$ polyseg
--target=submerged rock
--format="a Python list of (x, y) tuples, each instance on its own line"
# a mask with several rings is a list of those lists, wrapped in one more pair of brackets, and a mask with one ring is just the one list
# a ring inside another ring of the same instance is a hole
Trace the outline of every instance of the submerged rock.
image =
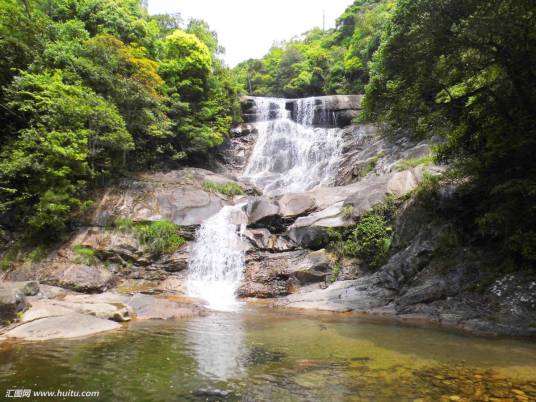
[(143, 320), (154, 319), (159, 319), (163, 320), (172, 319), (177, 319), (198, 316), (206, 313), (206, 309), (196, 304), (179, 301), (176, 301), (171, 298), (163, 298), (140, 294), (136, 294), (128, 301), (128, 305), (132, 308), (137, 319)]

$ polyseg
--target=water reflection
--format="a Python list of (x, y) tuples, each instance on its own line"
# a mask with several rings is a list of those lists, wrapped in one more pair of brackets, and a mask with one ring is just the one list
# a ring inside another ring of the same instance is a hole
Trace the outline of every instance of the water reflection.
[(214, 314), (187, 322), (186, 341), (197, 363), (199, 374), (215, 380), (227, 380), (244, 374), (245, 370), (243, 356), (248, 352), (245, 344), (244, 317), (239, 313)]

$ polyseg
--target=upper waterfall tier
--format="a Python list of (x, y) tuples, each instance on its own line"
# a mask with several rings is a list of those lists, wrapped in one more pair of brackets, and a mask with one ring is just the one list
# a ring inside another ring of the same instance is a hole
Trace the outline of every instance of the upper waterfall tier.
[[(257, 97), (259, 98), (248, 98), (247, 102), (253, 104), (248, 107), (251, 112), (255, 112), (254, 124), (258, 132), (258, 136), (243, 177), (262, 190), (266, 194), (275, 195), (287, 192), (301, 192), (320, 186), (332, 186), (339, 164), (342, 145), (342, 129), (334, 127), (328, 128), (328, 122), (337, 120), (337, 115), (328, 108), (318, 108), (318, 98), (309, 98), (297, 100)], [(357, 97), (347, 97), (346, 103), (356, 102)], [(318, 127), (317, 121), (323, 121), (322, 127)], [(322, 99), (323, 105), (327, 105), (326, 99)], [(333, 98), (330, 104), (335, 105)]]
[[(352, 120), (358, 115), (361, 108), (362, 95), (334, 95), (297, 99), (262, 98), (254, 97), (242, 97), (242, 109), (244, 118), (246, 122), (256, 122), (275, 119), (282, 117), (287, 117), (293, 121), (303, 125), (322, 127), (337, 127), (341, 128), (351, 124)], [(267, 109), (260, 108), (258, 103), (260, 99), (264, 99), (269, 102)]]

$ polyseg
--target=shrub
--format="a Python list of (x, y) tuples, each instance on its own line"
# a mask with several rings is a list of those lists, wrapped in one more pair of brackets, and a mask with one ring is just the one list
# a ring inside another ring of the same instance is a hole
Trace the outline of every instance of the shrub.
[(332, 283), (336, 282), (341, 270), (341, 266), (340, 262), (336, 262), (333, 267), (329, 280)]
[(131, 219), (127, 218), (118, 218), (114, 221), (113, 225), (116, 229), (123, 233), (127, 233), (131, 232), (134, 228), (135, 224)]
[(385, 154), (383, 151), (381, 151), (373, 157), (369, 159), (367, 163), (359, 169), (358, 173), (358, 177), (364, 177), (370, 173), (375, 169), (378, 162)]
[(12, 247), (8, 249), (7, 249), (4, 253), (0, 259), (0, 270), (7, 271), (17, 259), (19, 252), (20, 251), (18, 247)]
[(379, 214), (371, 213), (361, 218), (349, 237), (344, 243), (343, 248), (344, 255), (352, 257), (358, 257), (372, 268), (378, 268), (383, 263), (391, 245), (392, 233), (391, 227), (389, 227), (385, 218)]
[(73, 246), (73, 252), (75, 256), (75, 262), (79, 264), (91, 265), (95, 265), (97, 263), (98, 259), (95, 252), (92, 248), (86, 246), (78, 245)]
[(420, 165), (428, 166), (434, 162), (434, 156), (432, 155), (427, 155), (429, 156), (424, 156), (419, 158), (403, 160), (398, 161), (396, 165), (395, 166), (395, 170), (400, 171), (407, 170), (416, 167)]
[(162, 254), (173, 253), (185, 243), (185, 240), (178, 234), (178, 226), (171, 222), (165, 220), (161, 220), (145, 224), (136, 225), (134, 230), (141, 244), (143, 244), (147, 251), (153, 255), (157, 256)]
[(35, 248), (28, 254), (27, 259), (32, 262), (37, 262), (44, 258), (46, 254), (46, 248), (43, 246), (39, 246)]
[(347, 205), (342, 208), (342, 217), (347, 220), (351, 219), (353, 217), (353, 213), (354, 209), (352, 205)]
[(203, 189), (208, 192), (214, 192), (229, 196), (241, 195), (245, 194), (244, 190), (238, 183), (230, 182), (223, 184), (218, 183), (210, 181), (204, 181), (203, 185)]

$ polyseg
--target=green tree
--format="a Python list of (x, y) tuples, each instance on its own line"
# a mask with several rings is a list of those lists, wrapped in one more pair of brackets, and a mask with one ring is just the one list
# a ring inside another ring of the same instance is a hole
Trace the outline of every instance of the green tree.
[(61, 72), (36, 74), (24, 73), (7, 92), (8, 106), (22, 116), (27, 123), (16, 138), (2, 148), (0, 166), (0, 212), (9, 214), (11, 218), (29, 224), (34, 233), (46, 233), (49, 239), (65, 230), (69, 222), (84, 206), (85, 192), (88, 182), (108, 173), (134, 144), (116, 108), (89, 89), (79, 85), (70, 85), (63, 83)]

